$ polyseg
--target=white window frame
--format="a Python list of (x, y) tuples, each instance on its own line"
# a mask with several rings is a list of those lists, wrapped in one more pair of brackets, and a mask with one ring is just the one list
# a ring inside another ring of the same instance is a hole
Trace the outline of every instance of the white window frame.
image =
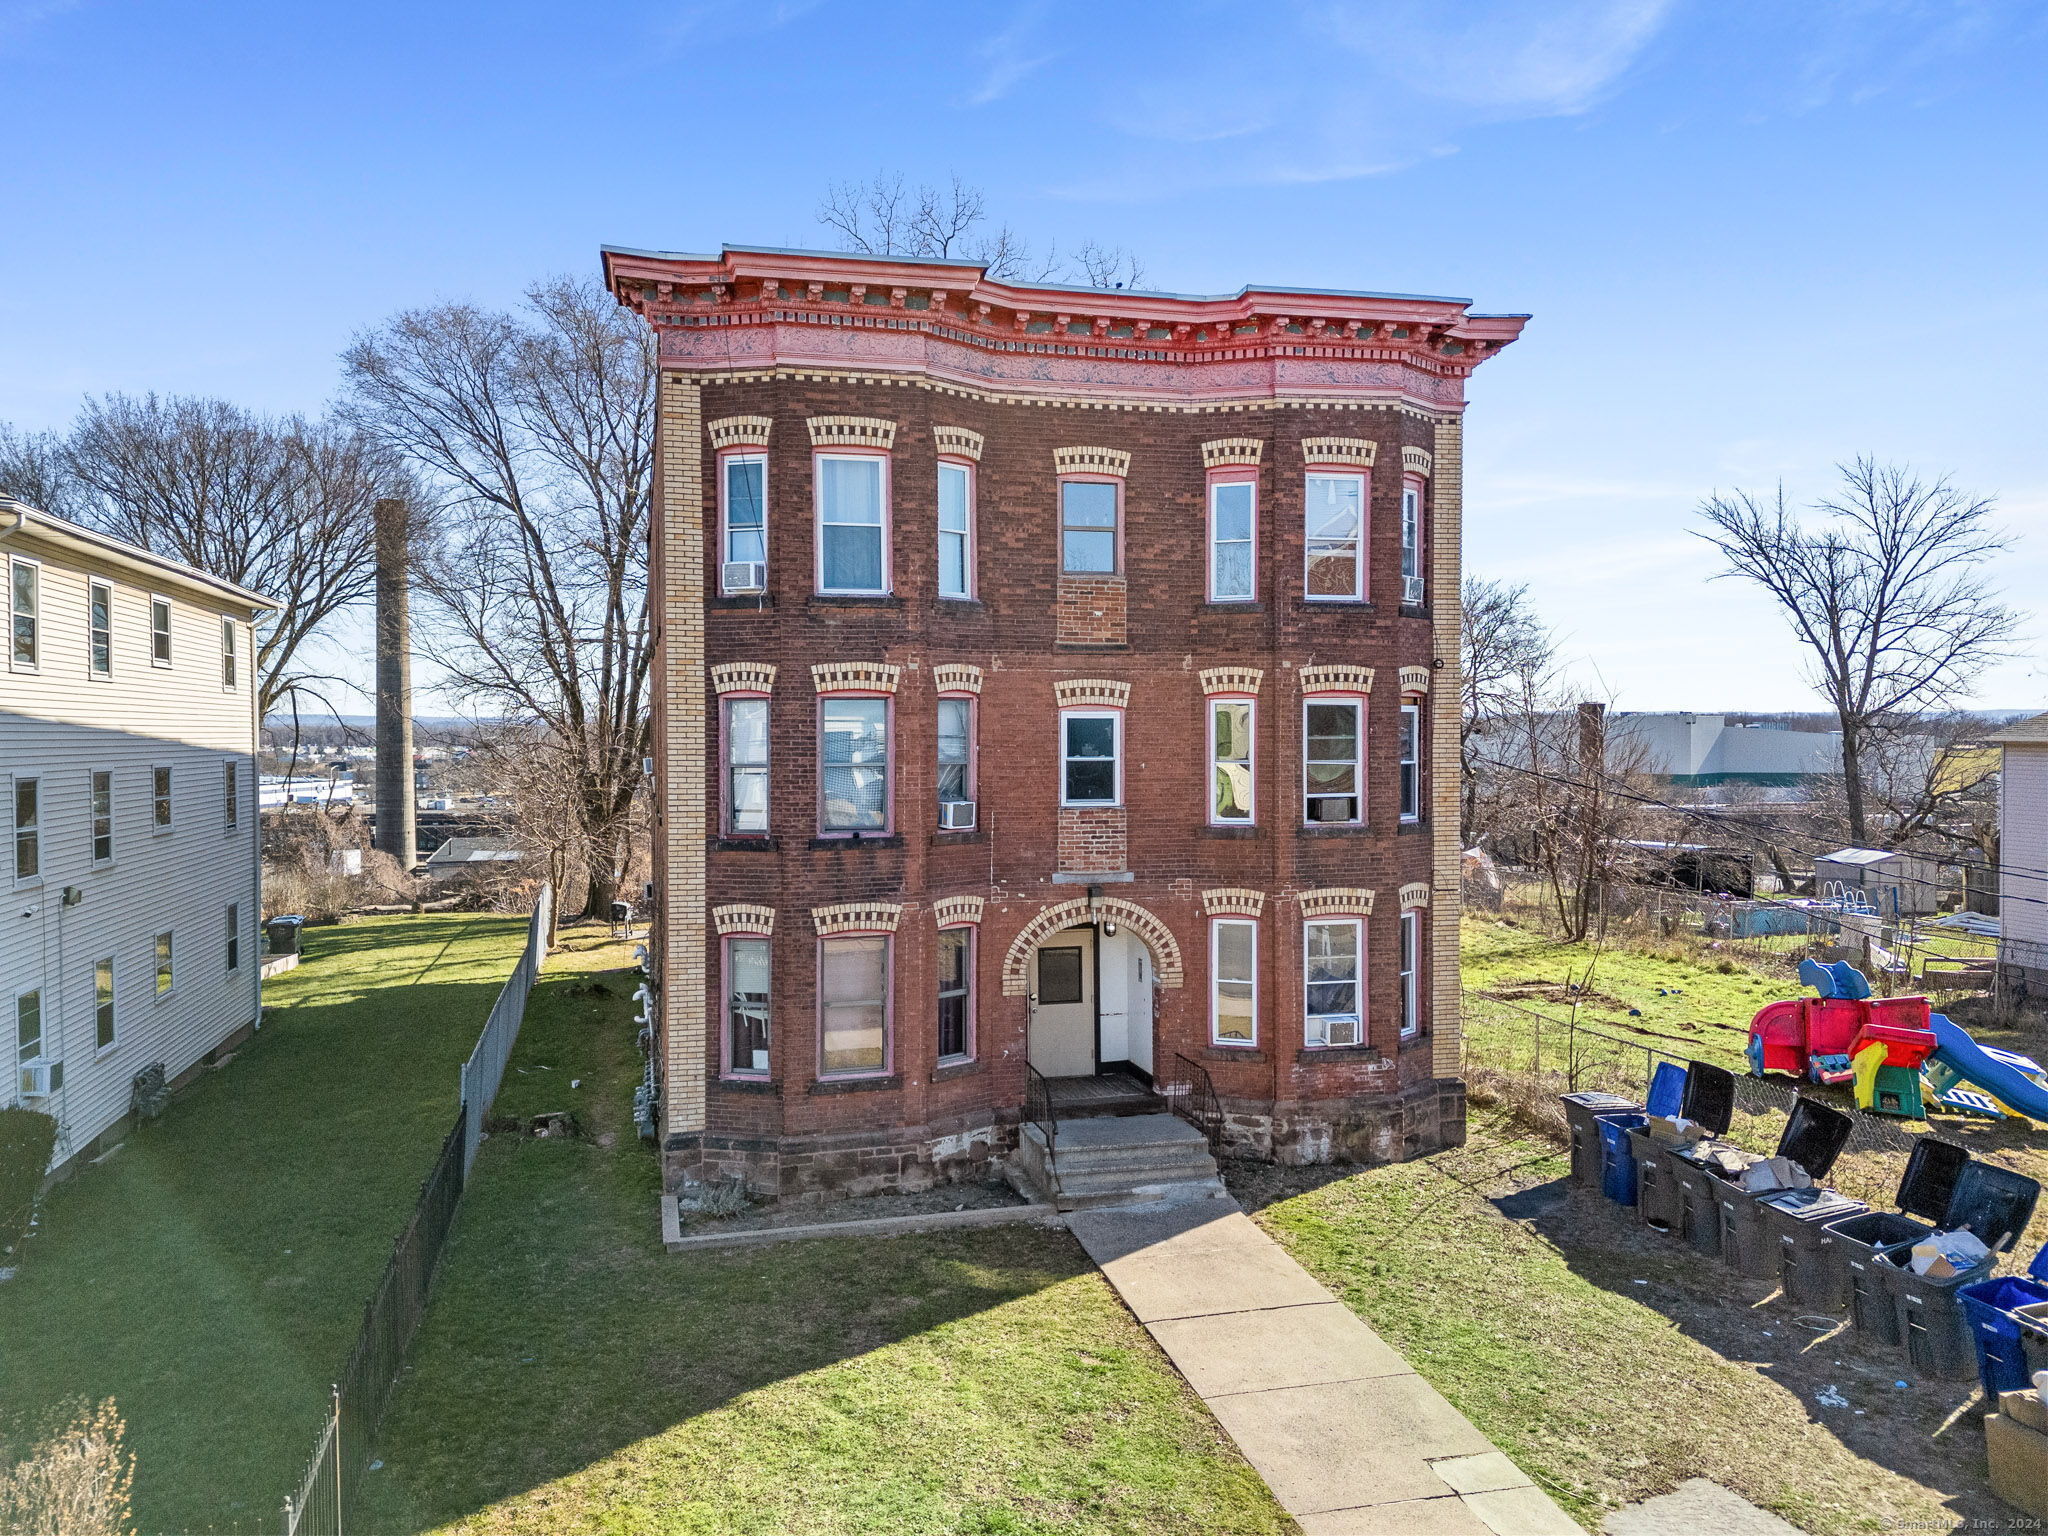
[[(943, 600), (972, 601), (977, 596), (976, 545), (976, 505), (977, 479), (975, 467), (971, 462), (941, 458), (937, 466), (937, 561), (936, 580), (938, 596)], [(946, 483), (949, 473), (960, 477), (963, 501), (963, 527), (956, 530), (946, 528)], [(948, 539), (958, 539), (960, 544), (962, 587), (958, 590), (948, 590), (946, 584), (946, 552)]]
[[(111, 769), (93, 769), (88, 773), (88, 824), (90, 861), (95, 869), (110, 867), (115, 861), (117, 855), (115, 816), (115, 772)], [(99, 802), (99, 782), (102, 778), (106, 784), (106, 798), (104, 815), (107, 852), (102, 857), (97, 846), (101, 836), (99, 825), (103, 817)]]
[[(1367, 736), (1369, 699), (1364, 694), (1305, 694), (1301, 713), (1302, 771), (1300, 787), (1299, 816), (1304, 827), (1364, 826), (1368, 813), (1366, 783)], [(1309, 782), (1310, 755), (1309, 708), (1317, 706), (1341, 706), (1353, 709), (1356, 721), (1355, 733), (1356, 755), (1352, 761), (1356, 815), (1346, 820), (1316, 820), (1310, 816), (1310, 800), (1342, 798), (1334, 795), (1315, 794)]]
[(222, 666), (222, 691), (231, 692), (238, 690), (239, 661), (238, 626), (232, 617), (223, 616), (221, 620)]
[(737, 562), (734, 552), (730, 477), (736, 465), (759, 465), (761, 472), (761, 499), (759, 532), (761, 544), (760, 560), (765, 576), (767, 569), (769, 509), (767, 456), (765, 451), (736, 452), (719, 455), (718, 471), (720, 578), (720, 593), (724, 595), (724, 565)]
[(241, 799), (238, 761), (226, 758), (223, 762), (222, 786), (223, 800), (222, 804), (224, 836), (238, 832), (240, 823), (239, 815)]
[(1419, 701), (1409, 700), (1402, 703), (1397, 748), (1398, 777), (1397, 786), (1398, 820), (1404, 824), (1414, 824), (1422, 821), (1423, 803), (1422, 766), (1422, 708)]
[[(20, 1069), (39, 1062), (49, 1062), (50, 1024), (43, 987), (39, 985), (15, 991), (6, 1026), (15, 1068), (10, 1085), (10, 1098), (19, 1101)], [(25, 1053), (20, 1031), (24, 1000), (35, 998), (36, 1026), (34, 1053)], [(52, 1090), (57, 1087), (53, 1070)]]
[(947, 802), (943, 786), (944, 770), (950, 765), (939, 755), (945, 735), (938, 728), (935, 716), (934, 752), (935, 788), (938, 803), (974, 803), (977, 799), (978, 697), (967, 693), (946, 693), (938, 696), (938, 710), (942, 714), (948, 706), (961, 706), (966, 714), (965, 755), (963, 760), (962, 793), (955, 802)]
[[(943, 1067), (975, 1061), (977, 1052), (977, 980), (979, 933), (977, 925), (971, 924), (950, 924), (937, 930), (942, 943), (947, 935), (965, 935), (965, 955), (963, 1051), (937, 1054), (936, 1062)], [(935, 1047), (938, 1043), (938, 1004), (944, 999), (943, 975), (935, 961), (934, 969)]]
[[(174, 665), (173, 622), (174, 608), (170, 599), (160, 594), (150, 594), (149, 600), (150, 638), (149, 652), (152, 667), (169, 668)], [(158, 655), (158, 637), (162, 640), (162, 656)], [(159, 615), (164, 619), (160, 627), (157, 622)]]
[[(150, 820), (154, 835), (166, 835), (175, 831), (175, 765), (153, 764), (150, 770), (151, 805)], [(163, 775), (163, 790), (158, 790), (158, 775)], [(157, 815), (159, 805), (163, 808), (163, 818)]]
[[(897, 830), (894, 818), (896, 781), (895, 699), (893, 695), (868, 692), (848, 691), (819, 695), (816, 713), (817, 835), (822, 838), (846, 839), (893, 836)], [(852, 764), (832, 765), (826, 759), (828, 735), (825, 729), (825, 716), (832, 706), (847, 703), (875, 703), (881, 705), (884, 748), (883, 767), (885, 796), (883, 823), (878, 827), (839, 827), (828, 824), (827, 775), (831, 766), (857, 766)]]
[[(45, 801), (42, 773), (31, 771), (11, 775), (8, 784), (8, 798), (5, 810), (9, 832), (7, 854), (13, 884), (17, 887), (40, 886), (43, 882), (45, 840), (43, 834)], [(34, 817), (25, 824), (20, 820), (21, 790), (24, 785), (32, 786)], [(35, 870), (25, 876), (21, 871), (21, 853), (25, 837), (33, 849)]]
[(1403, 479), (1401, 496), (1400, 563), (1403, 582), (1401, 601), (1407, 603), (1406, 584), (1410, 576), (1423, 582), (1423, 594), (1416, 606), (1428, 601), (1428, 586), (1424, 547), (1426, 531), (1424, 525), (1424, 485), (1420, 478), (1409, 476)]
[(165, 930), (154, 935), (152, 941), (152, 973), (154, 996), (159, 1000), (171, 996), (175, 989), (176, 974), (175, 953), (175, 930)]
[[(814, 502), (815, 590), (819, 595), (888, 596), (893, 590), (891, 457), (887, 453), (816, 451), (813, 456)], [(825, 476), (819, 471), (826, 462), (840, 460), (876, 464), (879, 468), (879, 524), (851, 523), (827, 523), (825, 515)], [(880, 585), (872, 588), (827, 586), (825, 579), (825, 529), (829, 526), (866, 528), (877, 527), (880, 544)]]
[[(1062, 807), (1089, 808), (1121, 807), (1124, 803), (1124, 712), (1116, 709), (1081, 709), (1062, 710), (1059, 714), (1059, 802)], [(1113, 746), (1114, 798), (1107, 800), (1075, 800), (1068, 796), (1068, 766), (1070, 762), (1097, 762), (1099, 758), (1070, 758), (1068, 751), (1068, 723), (1084, 719), (1109, 719), (1113, 727)]]
[[(91, 577), (87, 586), (87, 656), (88, 676), (95, 680), (111, 680), (113, 673), (113, 648), (112, 639), (114, 586), (110, 582)], [(94, 623), (95, 598), (103, 593), (106, 622), (103, 626)], [(97, 664), (97, 653), (103, 646), (106, 653), (106, 663), (104, 667)]]
[[(1205, 698), (1207, 782), (1207, 819), (1210, 826), (1231, 827), (1253, 826), (1256, 822), (1257, 758), (1257, 707), (1255, 698), (1248, 695), (1212, 695)], [(1217, 723), (1219, 710), (1225, 707), (1242, 708), (1246, 711), (1246, 755), (1244, 761), (1247, 777), (1245, 814), (1230, 818), (1220, 814), (1218, 808), (1218, 774), (1223, 760), (1219, 757)]]
[[(111, 1054), (120, 1044), (117, 974), (114, 957), (106, 956), (93, 962), (94, 1036), (94, 1055), (97, 1060)], [(103, 1044), (100, 1039), (101, 1012), (104, 1008), (106, 1019), (106, 1038)], [(103, 973), (106, 981), (105, 996), (101, 997), (100, 984)]]
[[(1258, 586), (1257, 552), (1259, 523), (1258, 481), (1255, 474), (1235, 474), (1224, 472), (1210, 479), (1208, 486), (1207, 551), (1207, 600), (1212, 603), (1250, 603), (1256, 601)], [(1223, 540), (1219, 534), (1218, 517), (1220, 494), (1226, 487), (1244, 487), (1250, 499), (1249, 521), (1244, 540)], [(1220, 590), (1218, 576), (1220, 550), (1224, 543), (1241, 543), (1246, 546), (1246, 591), (1225, 593)]]
[(225, 904), (223, 916), (225, 935), (225, 973), (234, 974), (241, 969), (240, 953), (242, 932), (240, 902), (230, 902)]
[[(1305, 473), (1304, 483), (1303, 551), (1303, 595), (1305, 601), (1321, 603), (1361, 603), (1368, 600), (1366, 551), (1371, 527), (1370, 501), (1371, 483), (1369, 474), (1363, 471), (1313, 469)], [(1332, 541), (1315, 539), (1309, 532), (1308, 508), (1313, 482), (1323, 479), (1355, 481), (1359, 487), (1359, 525), (1355, 540), (1351, 592), (1342, 594), (1315, 594), (1310, 589), (1315, 545)]]
[(1399, 949), (1401, 1013), (1400, 1039), (1415, 1039), (1421, 1032), (1422, 917), (1424, 908), (1407, 908), (1401, 912), (1399, 922)]
[[(1258, 969), (1259, 932), (1257, 920), (1244, 916), (1221, 916), (1210, 919), (1210, 1045), (1220, 1049), (1256, 1049), (1260, 1032)], [(1223, 1037), (1219, 1031), (1221, 1008), (1221, 987), (1225, 982), (1248, 983), (1250, 987), (1250, 1038), (1240, 1039)], [(1233, 926), (1242, 927), (1250, 931), (1251, 972), (1247, 977), (1225, 976), (1222, 972), (1222, 941), (1224, 928)]]
[[(8, 623), (6, 636), (9, 670), (26, 673), (40, 672), (42, 624), (41, 589), (42, 566), (40, 561), (29, 556), (11, 555), (8, 561), (6, 600)], [(25, 618), (27, 622), (28, 652), (26, 659), (18, 655), (20, 626)], [(28, 575), (28, 606), (25, 611), (19, 606), (21, 599), (19, 584), (23, 571)]]
[[(1305, 1049), (1342, 1049), (1365, 1045), (1370, 1037), (1366, 997), (1367, 975), (1364, 919), (1358, 915), (1305, 920), (1302, 930), (1302, 989)], [(1342, 1013), (1318, 1014), (1311, 1012), (1309, 957), (1310, 935), (1317, 928), (1348, 927), (1353, 933), (1355, 1008), (1350, 1016), (1356, 1018), (1356, 1040), (1332, 1041), (1326, 1021), (1318, 1027), (1320, 1021), (1348, 1016)]]
[[(729, 837), (768, 837), (772, 831), (772, 707), (769, 695), (752, 693), (722, 695), (720, 702), (721, 799), (722, 835)], [(764, 755), (759, 763), (737, 763), (734, 758), (735, 740), (732, 719), (735, 708), (741, 704), (758, 705), (767, 717), (767, 728), (763, 733)], [(738, 802), (737, 786), (741, 772), (758, 775), (762, 782), (762, 826), (742, 830), (737, 823)]]

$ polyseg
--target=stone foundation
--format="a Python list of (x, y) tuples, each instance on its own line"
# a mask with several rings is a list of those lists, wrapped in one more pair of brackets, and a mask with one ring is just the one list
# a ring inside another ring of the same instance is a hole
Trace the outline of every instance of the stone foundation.
[(1341, 1163), (1382, 1164), (1409, 1160), (1465, 1144), (1465, 1086), (1455, 1078), (1421, 1082), (1395, 1096), (1284, 1103), (1274, 1106), (1225, 1104), (1225, 1154), (1297, 1165)]
[(754, 1139), (714, 1136), (671, 1137), (664, 1151), (664, 1186), (670, 1193), (684, 1193), (688, 1184), (738, 1179), (756, 1199), (809, 1203), (887, 1193), (916, 1193), (938, 1185), (988, 1178), (1016, 1143), (1016, 1123), (987, 1121), (776, 1139)]

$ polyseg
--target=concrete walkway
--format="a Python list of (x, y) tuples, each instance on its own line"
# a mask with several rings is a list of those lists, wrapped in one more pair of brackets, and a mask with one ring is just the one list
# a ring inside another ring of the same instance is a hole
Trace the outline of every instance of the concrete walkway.
[(1259, 1229), (1231, 1199), (1074, 1213), (1069, 1228), (1308, 1536), (1583, 1536), (1582, 1530), (1366, 1325)]

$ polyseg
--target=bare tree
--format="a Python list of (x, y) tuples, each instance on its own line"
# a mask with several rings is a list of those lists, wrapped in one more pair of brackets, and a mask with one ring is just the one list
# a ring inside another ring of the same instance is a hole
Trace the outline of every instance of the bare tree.
[(1529, 603), (1527, 586), (1469, 577), (1462, 589), (1462, 768), (1462, 836), (1471, 843), (1482, 833), (1482, 798), (1493, 781), (1481, 759), (1484, 741), (1531, 702), (1550, 692), (1555, 665), (1555, 641)]
[(1872, 837), (1868, 782), (1873, 752), (1920, 713), (1942, 707), (1964, 694), (1989, 663), (2009, 653), (2019, 621), (1997, 598), (1981, 567), (2009, 543), (1990, 523), (1992, 502), (1955, 491), (1947, 479), (1925, 480), (1908, 468), (1861, 459), (1841, 467), (1842, 491), (1815, 504), (1805, 522), (1787, 509), (1782, 489), (1771, 503), (1742, 491), (1707, 498), (1699, 511), (1710, 527), (1699, 534), (1728, 561), (1723, 575), (1746, 577), (1775, 599), (1808, 652), (1811, 684), (1828, 700), (1842, 734), (1845, 815), (1851, 840), (1866, 845)]
[(416, 634), (456, 695), (531, 733), (527, 738), (554, 776), (563, 813), (551, 820), (563, 869), (587, 881), (586, 910), (604, 912), (628, 868), (632, 811), (648, 746), (647, 688), (652, 653), (644, 553), (649, 514), (656, 363), (651, 333), (593, 285), (562, 279), (535, 285), (519, 314), (451, 303), (403, 312), (355, 340), (343, 356), (352, 418), (420, 472), (439, 501), (437, 541), (421, 554), (418, 576), (427, 611)]
[(1067, 282), (1106, 290), (1136, 287), (1145, 277), (1141, 262), (1129, 251), (1089, 241), (1077, 247), (1073, 258), (1063, 261), (1054, 242), (1040, 255), (1007, 224), (989, 229), (985, 194), (955, 174), (944, 187), (923, 184), (908, 189), (900, 173), (879, 172), (867, 181), (831, 183), (817, 211), (818, 221), (836, 232), (848, 249), (863, 254), (965, 260), (985, 267), (992, 278), (1030, 282)]
[(259, 621), (256, 666), (261, 707), (266, 716), (291, 694), (315, 681), (299, 668), (302, 650), (340, 611), (367, 596), (373, 580), (371, 506), (379, 496), (405, 492), (404, 475), (369, 439), (342, 421), (263, 416), (219, 399), (149, 395), (139, 398), (117, 395), (87, 400), (63, 449), (65, 516), (278, 600), (280, 609)]
[(63, 435), (56, 432), (24, 432), (0, 422), (0, 495), (10, 496), (54, 516), (67, 517), (76, 489), (65, 463)]

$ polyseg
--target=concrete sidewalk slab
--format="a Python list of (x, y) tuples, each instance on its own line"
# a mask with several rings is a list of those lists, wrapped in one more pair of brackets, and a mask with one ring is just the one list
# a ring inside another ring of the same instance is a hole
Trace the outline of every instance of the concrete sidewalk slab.
[(1680, 1484), (1674, 1491), (1609, 1514), (1602, 1527), (1605, 1536), (1696, 1536), (1705, 1531), (1717, 1536), (1798, 1536), (1797, 1528), (1708, 1479), (1694, 1478)]
[(1409, 1372), (1409, 1365), (1340, 1302), (1329, 1302), (1247, 1313), (1238, 1312), (1149, 1323), (1149, 1330), (1199, 1395), (1207, 1398), (1249, 1391), (1316, 1385)]

